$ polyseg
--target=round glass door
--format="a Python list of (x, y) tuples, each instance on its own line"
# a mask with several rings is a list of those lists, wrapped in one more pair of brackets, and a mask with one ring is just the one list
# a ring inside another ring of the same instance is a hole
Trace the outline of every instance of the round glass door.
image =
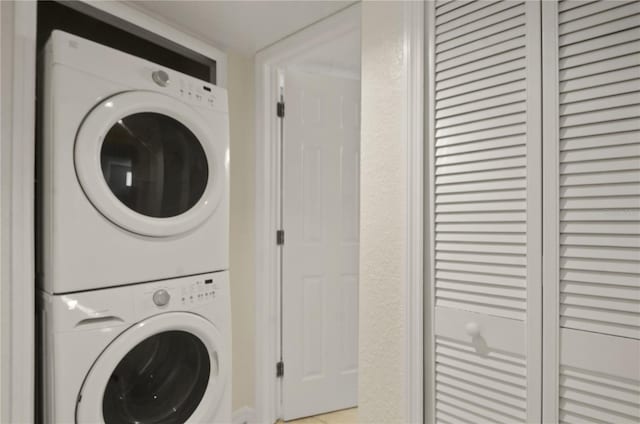
[(215, 416), (224, 393), (228, 371), (226, 365), (224, 341), (217, 329), (212, 323), (197, 315), (185, 312), (170, 312), (154, 316), (131, 327), (112, 341), (98, 357), (84, 380), (76, 406), (77, 424), (178, 424), (211, 422)]
[(188, 211), (200, 200), (208, 182), (208, 163), (204, 150), (196, 136), (184, 125), (171, 117), (157, 113), (144, 112), (130, 115), (118, 120), (107, 133), (103, 142), (100, 155), (102, 172), (109, 187), (115, 196), (129, 208), (143, 215), (158, 218), (174, 217)]
[(118, 364), (107, 382), (102, 405), (105, 424), (182, 424), (191, 416), (201, 401), (207, 387), (211, 365), (207, 348), (196, 336), (183, 331), (168, 331), (151, 336), (134, 347)]
[(89, 113), (81, 125), (75, 143), (74, 159), (78, 180), (91, 203), (106, 218), (123, 228), (135, 233), (148, 236), (171, 236), (189, 231), (203, 223), (215, 210), (225, 190), (227, 174), (226, 148), (228, 137), (226, 118), (215, 116), (215, 111), (207, 120), (196, 110), (174, 98), (157, 92), (132, 91), (115, 95), (101, 102)]

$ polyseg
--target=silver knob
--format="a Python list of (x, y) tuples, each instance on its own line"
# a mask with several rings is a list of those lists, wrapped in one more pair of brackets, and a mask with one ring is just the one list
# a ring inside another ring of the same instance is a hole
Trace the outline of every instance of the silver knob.
[(170, 81), (169, 75), (165, 71), (161, 70), (157, 70), (152, 73), (152, 78), (154, 82), (160, 86), (164, 87), (168, 85), (169, 85)]
[(170, 299), (170, 295), (166, 290), (162, 289), (156, 291), (153, 295), (153, 302), (158, 306), (164, 306), (168, 304)]

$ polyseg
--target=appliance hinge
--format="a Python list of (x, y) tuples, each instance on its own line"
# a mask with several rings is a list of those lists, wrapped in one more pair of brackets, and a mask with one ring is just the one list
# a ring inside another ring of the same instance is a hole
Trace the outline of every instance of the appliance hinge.
[(276, 377), (280, 378), (284, 376), (284, 363), (285, 362), (281, 361), (276, 364)]
[(276, 236), (277, 245), (284, 245), (285, 237), (284, 230), (278, 230)]
[(281, 101), (277, 103), (277, 117), (282, 118), (284, 118), (285, 114), (285, 103)]

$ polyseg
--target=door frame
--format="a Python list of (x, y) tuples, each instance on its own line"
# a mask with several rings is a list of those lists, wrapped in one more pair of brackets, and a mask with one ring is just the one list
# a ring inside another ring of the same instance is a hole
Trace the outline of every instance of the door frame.
[[(0, 179), (2, 183), (0, 199), (0, 422), (34, 423), (35, 407), (35, 272), (34, 208), (35, 111), (37, 3), (33, 1), (0, 1), (0, 42), (2, 46), (0, 68), (0, 89), (2, 96), (0, 107)], [(227, 59), (226, 53), (153, 15), (121, 2), (92, 2), (81, 0), (75, 5), (86, 10), (100, 11), (110, 17), (117, 17), (131, 24), (133, 29), (142, 28), (215, 60), (218, 65), (218, 85), (225, 88)]]
[[(255, 333), (256, 337), (255, 364), (255, 422), (272, 423), (282, 417), (282, 380), (276, 377), (276, 365), (280, 357), (280, 302), (279, 291), (281, 250), (276, 243), (276, 233), (279, 228), (280, 200), (280, 130), (276, 110), (281, 82), (278, 73), (280, 67), (299, 54), (359, 27), (362, 6), (358, 2), (258, 52), (255, 58), (255, 125), (256, 177), (255, 212), (256, 237), (255, 292)], [(406, 145), (408, 170), (407, 181), (407, 220), (404, 294), (407, 312), (406, 317), (408, 336), (404, 347), (405, 387), (408, 401), (406, 415), (410, 423), (421, 423), (423, 416), (423, 248), (423, 192), (424, 54), (424, 2), (404, 2), (404, 39), (406, 55), (406, 104), (402, 114), (406, 130), (401, 142)]]
[(0, 422), (34, 422), (35, 334), (35, 280), (34, 207), (35, 111), (36, 44), (36, 2), (10, 2), (0, 2), (2, 61), (0, 65), (0, 89), (2, 93), (0, 161), (2, 188), (0, 203), (1, 261), (0, 299), (1, 351)]

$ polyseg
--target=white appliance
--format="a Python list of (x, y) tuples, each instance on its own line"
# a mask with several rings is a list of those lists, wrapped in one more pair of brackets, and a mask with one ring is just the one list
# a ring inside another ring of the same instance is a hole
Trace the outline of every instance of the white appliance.
[(60, 31), (54, 31), (45, 48), (43, 100), (43, 134), (41, 158), (42, 228), (41, 275), (39, 279), (41, 288), (50, 293), (67, 293), (228, 269), (228, 192), (229, 140), (227, 95), (224, 89), (147, 61)]
[(40, 291), (40, 307), (43, 343), (43, 414), (45, 423), (109, 424), (142, 423), (166, 424), (227, 423), (231, 421), (231, 368), (230, 307), (228, 271), (184, 278), (62, 295), (53, 295)]

